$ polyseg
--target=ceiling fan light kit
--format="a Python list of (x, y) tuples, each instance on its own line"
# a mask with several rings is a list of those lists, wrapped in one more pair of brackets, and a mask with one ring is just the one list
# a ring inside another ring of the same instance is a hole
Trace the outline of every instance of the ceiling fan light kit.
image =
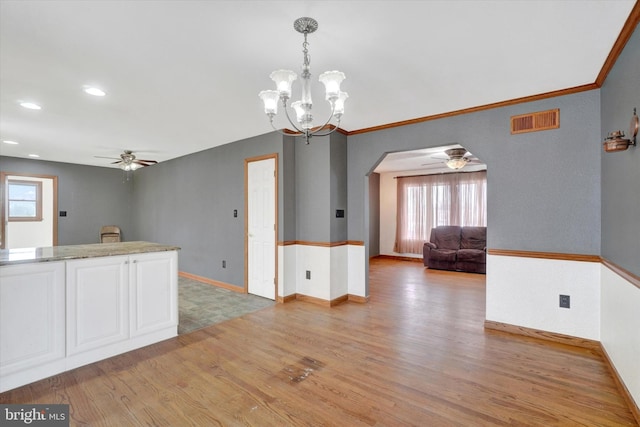
[(639, 127), (639, 120), (636, 112), (636, 108), (634, 108), (629, 131), (629, 138), (626, 140), (624, 132), (619, 130), (612, 132), (610, 132), (603, 142), (603, 147), (606, 152), (626, 151), (629, 146), (636, 146), (636, 139)]
[[(276, 90), (265, 90), (260, 92), (259, 97), (263, 100), (265, 114), (269, 117), (270, 123), (274, 130), (280, 131), (275, 127), (273, 120), (278, 111), (278, 100), (282, 105), (286, 117), (293, 128), (295, 132), (280, 132), (292, 136), (304, 136), (306, 145), (312, 136), (326, 136), (337, 130), (344, 111), (344, 103), (348, 97), (347, 93), (340, 90), (341, 83), (346, 78), (345, 74), (339, 71), (329, 71), (322, 73), (319, 77), (319, 81), (325, 85), (325, 99), (331, 106), (331, 115), (322, 126), (314, 127), (313, 122), (311, 88), (310, 57), (308, 51), (307, 35), (314, 32), (318, 29), (318, 23), (314, 18), (302, 17), (294, 21), (294, 29), (304, 35), (303, 50), (303, 60), (301, 76), (302, 92), (300, 100), (291, 103), (290, 107), (294, 109), (296, 116), (296, 123), (290, 118), (287, 102), (291, 98), (293, 82), (298, 78), (296, 73), (290, 70), (279, 69), (271, 73), (270, 78), (276, 83)], [(321, 133), (330, 123), (333, 118), (337, 123), (327, 132)]]
[(445, 163), (450, 169), (457, 170), (461, 169), (471, 160), (467, 157), (465, 157), (467, 150), (463, 148), (454, 148), (452, 149), (445, 150), (445, 153), (449, 158)]

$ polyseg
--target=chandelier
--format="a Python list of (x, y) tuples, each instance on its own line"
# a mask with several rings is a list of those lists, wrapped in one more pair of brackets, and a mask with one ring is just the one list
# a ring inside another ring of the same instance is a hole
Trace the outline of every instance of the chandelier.
[[(265, 113), (269, 118), (272, 128), (286, 135), (304, 136), (306, 144), (309, 144), (309, 139), (313, 136), (327, 136), (337, 129), (344, 111), (344, 103), (348, 97), (348, 93), (340, 91), (340, 84), (345, 78), (345, 74), (339, 71), (329, 71), (322, 73), (318, 80), (324, 84), (326, 93), (325, 99), (329, 102), (331, 109), (331, 114), (327, 121), (321, 126), (313, 128), (311, 85), (310, 59), (308, 48), (307, 35), (316, 31), (318, 27), (318, 22), (312, 18), (302, 17), (294, 21), (294, 29), (304, 35), (303, 50), (303, 60), (301, 76), (302, 86), (301, 100), (290, 103), (296, 114), (296, 124), (290, 117), (287, 103), (291, 96), (293, 82), (297, 77), (296, 73), (290, 70), (276, 70), (270, 74), (270, 78), (275, 82), (277, 90), (265, 90), (260, 92), (259, 97), (263, 100)], [(274, 126), (274, 118), (277, 114), (279, 100), (288, 120), (295, 132), (281, 132)], [(331, 130), (322, 133), (335, 117), (336, 123)]]

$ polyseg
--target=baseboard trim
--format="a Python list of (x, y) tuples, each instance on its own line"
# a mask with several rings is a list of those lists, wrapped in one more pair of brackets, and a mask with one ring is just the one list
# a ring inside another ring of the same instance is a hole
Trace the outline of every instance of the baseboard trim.
[(380, 254), (381, 255), (377, 255), (370, 257), (372, 258), (381, 259), (385, 259), (403, 261), (418, 262), (423, 263), (423, 259), (422, 257), (418, 258), (403, 256)]
[(279, 296), (277, 298), (277, 302), (280, 303), (286, 303), (291, 302), (296, 300), (296, 294), (292, 294), (283, 297)]
[(484, 325), (485, 329), (495, 330), (509, 333), (519, 335), (547, 340), (548, 341), (599, 351), (601, 347), (599, 341), (582, 338), (541, 330), (520, 326), (502, 323), (497, 321), (485, 320)]
[(296, 300), (302, 301), (310, 303), (327, 307), (332, 307), (343, 303), (348, 301), (348, 295), (346, 294), (335, 299), (331, 300), (327, 300), (298, 293), (296, 296)]
[(575, 346), (592, 350), (601, 356), (611, 373), (618, 389), (622, 395), (637, 423), (640, 425), (640, 409), (627, 388), (609, 356), (600, 341), (593, 340), (566, 335), (498, 322), (495, 321), (485, 320), (484, 325), (485, 329), (500, 331), (516, 335), (526, 336), (568, 345)]
[(277, 302), (282, 303), (286, 303), (294, 301), (301, 301), (323, 306), (328, 307), (333, 307), (347, 302), (352, 302), (361, 304), (368, 303), (370, 297), (366, 297), (350, 294), (346, 294), (332, 300), (327, 300), (302, 294), (297, 293), (282, 297), (278, 297)]
[(362, 304), (365, 304), (369, 302), (369, 297), (367, 296), (362, 296), (350, 294), (348, 294), (348, 301), (351, 302)]
[(601, 353), (607, 364), (617, 386), (619, 390), (623, 396), (637, 423), (640, 425), (640, 408), (634, 400), (632, 396), (622, 379), (605, 349), (600, 342), (600, 349)]
[(287, 246), (296, 245), (303, 246), (326, 247), (335, 247), (348, 245), (351, 246), (364, 246), (364, 242), (362, 241), (349, 240), (345, 241), (330, 242), (308, 241), (294, 240), (292, 241), (279, 241), (277, 246)]
[(180, 271), (178, 274), (181, 278), (182, 277), (200, 282), (229, 290), (240, 293), (246, 293), (244, 287), (240, 287), (223, 282), (218, 281), (201, 276), (193, 274)]

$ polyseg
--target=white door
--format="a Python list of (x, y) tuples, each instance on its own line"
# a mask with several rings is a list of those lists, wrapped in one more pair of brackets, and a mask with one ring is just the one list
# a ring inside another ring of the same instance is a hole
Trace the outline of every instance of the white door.
[(275, 286), (276, 222), (276, 191), (275, 158), (248, 162), (247, 167), (247, 222), (248, 234), (247, 238), (248, 260), (247, 270), (248, 280), (248, 292), (260, 296), (274, 300), (276, 290)]

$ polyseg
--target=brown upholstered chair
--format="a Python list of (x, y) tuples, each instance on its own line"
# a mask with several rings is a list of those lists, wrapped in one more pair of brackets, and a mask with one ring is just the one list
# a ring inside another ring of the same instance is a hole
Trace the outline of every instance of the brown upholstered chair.
[(119, 227), (111, 225), (109, 226), (105, 226), (101, 227), (100, 234), (100, 243), (106, 243), (121, 242), (121, 232)]

